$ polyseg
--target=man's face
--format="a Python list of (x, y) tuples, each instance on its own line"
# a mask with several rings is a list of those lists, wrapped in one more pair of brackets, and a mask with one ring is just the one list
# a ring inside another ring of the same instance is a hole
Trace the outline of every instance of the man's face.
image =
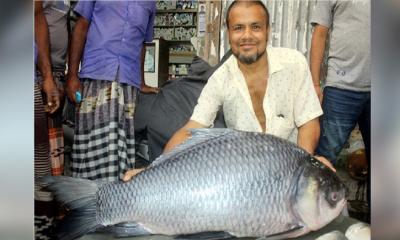
[(250, 5), (242, 4), (238, 4), (231, 9), (229, 16), (229, 41), (233, 53), (239, 60), (241, 62), (245, 64), (251, 64), (255, 62), (265, 53), (267, 42), (268, 29), (266, 15), (262, 7), (256, 4)]

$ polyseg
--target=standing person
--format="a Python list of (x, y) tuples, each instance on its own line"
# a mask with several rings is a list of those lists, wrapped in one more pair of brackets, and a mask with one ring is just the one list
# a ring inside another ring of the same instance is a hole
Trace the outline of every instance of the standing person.
[[(35, 179), (44, 176), (51, 175), (51, 165), (49, 149), (49, 145), (48, 122), (47, 123), (48, 114), (54, 114), (60, 106), (60, 98), (58, 89), (52, 75), (51, 60), (50, 61), (49, 32), (47, 22), (43, 12), (42, 1), (34, 1), (35, 25), (35, 43), (34, 47), (35, 53), (35, 69), (37, 68), (42, 76), (40, 83), (35, 72), (34, 97), (34, 170)], [(55, 213), (55, 207), (51, 193), (41, 189), (35, 182), (34, 201), (35, 239), (51, 239), (51, 227)]]
[[(321, 137), (315, 153), (327, 158), (334, 163), (352, 131), (358, 122), (365, 146), (367, 159), (370, 164), (370, 121), (371, 81), (370, 70), (371, 66), (370, 49), (370, 0), (348, 1), (333, 0), (327, 1), (318, 0), (310, 22), (314, 28), (312, 39), (310, 64), (314, 85), (321, 100), (324, 113), (321, 120)], [(325, 44), (329, 34), (329, 46), (327, 66), (327, 73), (323, 95), (320, 88), (320, 79), (321, 65), (325, 50)]]
[[(65, 79), (66, 61), (69, 37), (67, 25), (67, 16), (69, 9), (69, 5), (64, 1), (59, 1), (51, 0), (42, 2), (43, 13), (45, 17), (48, 26), (52, 74), (60, 95), (60, 106), (64, 106), (63, 105), (65, 97), (64, 91)], [(56, 112), (48, 116), (48, 124), (51, 165), (51, 173), (55, 176), (64, 174), (64, 138), (62, 124), (63, 118), (62, 114), (64, 109), (60, 107)], [(39, 70), (37, 74), (39, 83), (44, 82)]]
[[(294, 142), (311, 154), (313, 154), (319, 138), (320, 131), (318, 117), (323, 113), (314, 89), (308, 64), (304, 56), (297, 51), (292, 49), (267, 47), (269, 27), (269, 14), (267, 9), (261, 1), (244, 1), (237, 0), (230, 5), (227, 11), (226, 19), (229, 35), (229, 41), (233, 55), (228, 58), (212, 75), (201, 92), (198, 102), (188, 123), (175, 133), (166, 145), (164, 151), (169, 151), (190, 137), (189, 129), (211, 127), (218, 111), (222, 107), (225, 120), (227, 127), (243, 131), (260, 132), (268, 133)], [(127, 173), (124, 180), (129, 180), (133, 175), (137, 174), (138, 170), (132, 170)], [(325, 163), (331, 167), (330, 163), (322, 159), (318, 159)]]
[[(145, 41), (152, 41), (155, 12), (155, 1), (79, 1), (74, 9), (80, 16), (75, 25), (72, 38), (69, 62), (69, 69), (66, 90), (71, 101), (78, 104), (76, 116), (75, 129), (71, 163), (71, 172), (73, 177), (114, 181), (122, 177), (128, 168), (134, 168), (135, 158), (135, 147), (133, 118), (137, 89), (146, 92), (157, 92), (156, 88), (147, 87), (144, 83), (144, 65)], [(76, 93), (81, 93), (82, 102), (77, 102)], [(79, 63), (81, 63), (81, 69), (78, 78), (78, 71)]]

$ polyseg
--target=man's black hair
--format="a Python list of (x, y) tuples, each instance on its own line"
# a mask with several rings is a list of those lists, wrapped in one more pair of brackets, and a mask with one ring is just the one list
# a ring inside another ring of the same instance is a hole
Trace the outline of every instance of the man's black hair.
[(268, 10), (263, 2), (259, 0), (246, 1), (240, 0), (236, 0), (232, 2), (232, 3), (228, 8), (226, 14), (226, 25), (229, 30), (229, 15), (232, 8), (239, 3), (244, 3), (248, 5), (257, 5), (261, 6), (264, 10), (266, 14), (266, 18), (267, 20), (266, 25), (268, 28), (269, 24), (269, 14)]

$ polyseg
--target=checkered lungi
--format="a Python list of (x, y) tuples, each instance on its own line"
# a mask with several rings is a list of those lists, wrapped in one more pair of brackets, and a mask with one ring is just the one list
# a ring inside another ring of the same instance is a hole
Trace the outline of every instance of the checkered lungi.
[(88, 79), (81, 79), (81, 87), (82, 101), (79, 108), (76, 112), (75, 129), (72, 151), (71, 168), (71, 173), (73, 177), (92, 179), (99, 179), (111, 181), (122, 179), (126, 170), (134, 168), (135, 158), (134, 117), (135, 104), (137, 92), (136, 88), (128, 85), (116, 82)]
[(49, 141), (47, 123), (47, 113), (45, 110), (45, 108), (39, 84), (35, 83), (34, 88), (34, 127), (35, 125), (34, 132), (34, 174), (35, 178), (48, 175), (51, 175), (51, 167), (49, 151)]
[[(34, 89), (34, 162), (34, 173), (35, 179), (42, 176), (51, 175), (51, 165), (49, 149), (48, 120), (47, 112), (45, 110), (42, 94), (39, 84), (35, 82)], [(55, 207), (52, 194), (44, 189), (43, 189), (35, 184), (34, 199), (34, 216), (35, 238), (36, 239), (46, 240), (51, 239), (52, 224), (55, 214)]]
[(55, 81), (60, 92), (61, 92), (60, 105), (59, 109), (54, 113), (49, 115), (48, 125), (49, 135), (50, 150), (51, 164), (52, 175), (55, 176), (64, 175), (64, 133), (62, 125), (63, 123), (63, 108), (65, 99), (64, 88), (64, 82), (65, 84), (64, 76), (65, 76), (63, 72), (53, 72), (53, 78)]
[[(55, 176), (64, 175), (64, 134), (62, 125), (63, 117), (63, 109), (65, 97), (64, 91), (65, 77), (64, 71), (53, 71), (53, 78), (55, 82), (60, 93), (60, 106), (58, 110), (52, 114), (47, 114), (48, 130), (47, 128), (50, 154), (51, 175)], [(38, 82), (41, 86), (43, 80), (39, 72), (36, 77)]]

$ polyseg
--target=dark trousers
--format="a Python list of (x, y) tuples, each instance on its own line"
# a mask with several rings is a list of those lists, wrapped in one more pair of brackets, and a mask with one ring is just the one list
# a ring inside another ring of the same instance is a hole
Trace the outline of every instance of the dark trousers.
[(322, 105), (324, 113), (321, 119), (321, 134), (316, 153), (329, 159), (332, 163), (336, 163), (338, 155), (344, 146), (352, 131), (358, 123), (361, 132), (365, 147), (369, 169), (368, 173), (367, 192), (367, 200), (370, 207), (370, 178), (371, 168), (370, 151), (371, 147), (370, 143), (371, 121), (371, 96), (370, 92), (359, 92), (340, 89), (332, 87), (325, 87), (323, 94), (324, 95)]

